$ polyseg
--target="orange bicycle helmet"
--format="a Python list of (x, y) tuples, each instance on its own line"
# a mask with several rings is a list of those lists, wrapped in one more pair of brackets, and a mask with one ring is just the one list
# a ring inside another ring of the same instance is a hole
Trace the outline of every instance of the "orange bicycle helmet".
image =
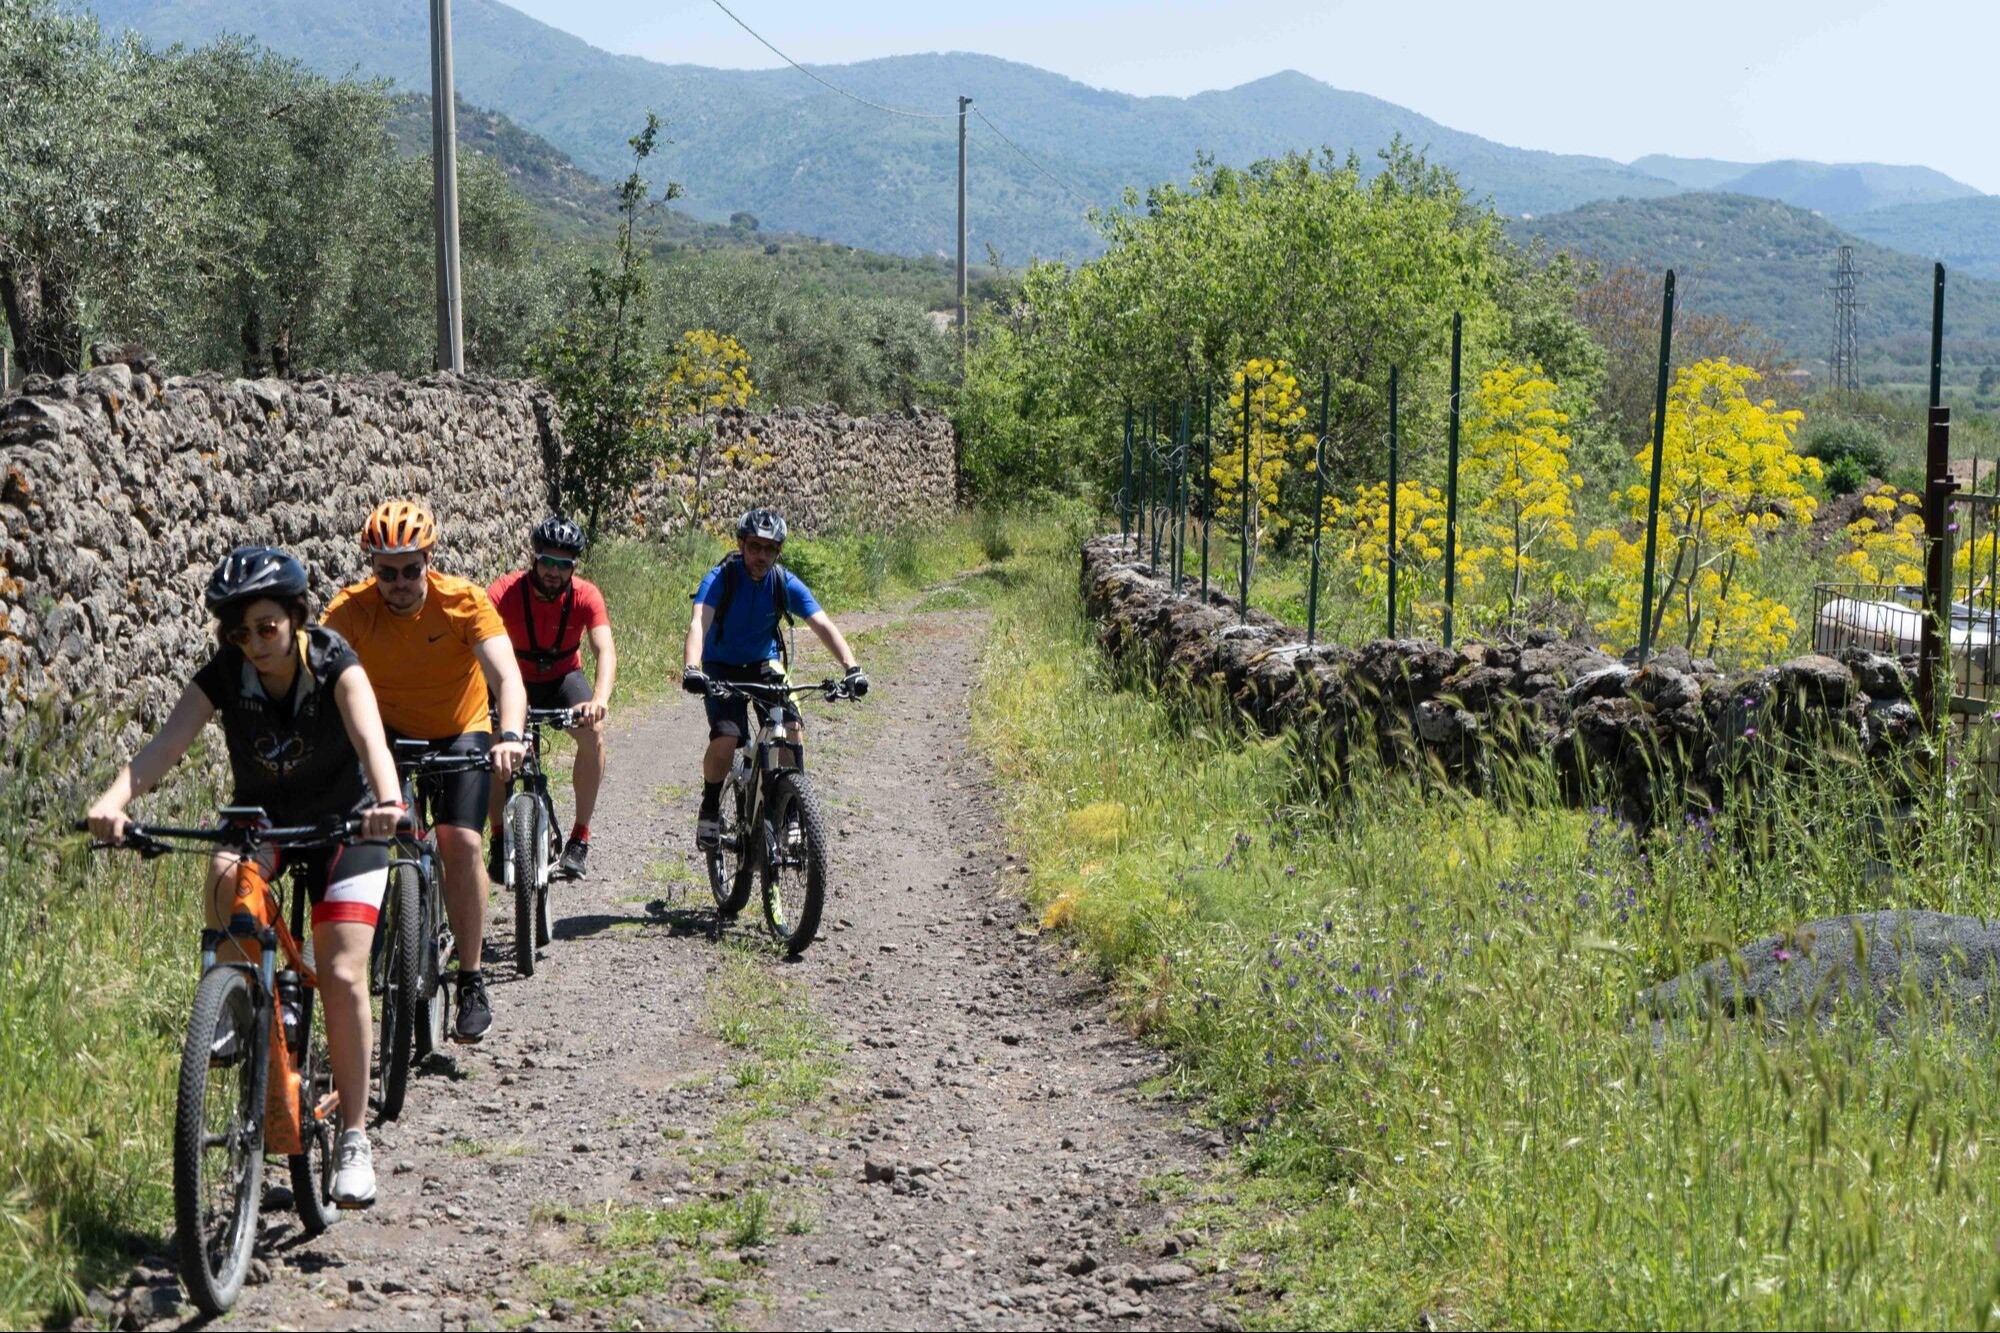
[(429, 550), (438, 541), (436, 522), (428, 507), (419, 501), (398, 499), (382, 502), (370, 515), (360, 534), (362, 549), (370, 555), (401, 555)]

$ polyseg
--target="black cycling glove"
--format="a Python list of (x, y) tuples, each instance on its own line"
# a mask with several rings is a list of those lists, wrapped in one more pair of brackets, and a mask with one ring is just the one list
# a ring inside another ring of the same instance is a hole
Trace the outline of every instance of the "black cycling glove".
[(844, 682), (851, 696), (858, 699), (865, 696), (868, 691), (869, 685), (868, 677), (858, 665), (848, 669), (844, 678)]
[(702, 696), (708, 692), (709, 678), (697, 667), (685, 667), (681, 680), (681, 685), (684, 691), (692, 695)]

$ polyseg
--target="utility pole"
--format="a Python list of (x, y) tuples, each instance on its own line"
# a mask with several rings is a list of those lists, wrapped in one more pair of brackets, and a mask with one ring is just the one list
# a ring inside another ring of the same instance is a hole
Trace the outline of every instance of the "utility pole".
[(972, 99), (960, 94), (958, 101), (957, 251), (956, 278), (956, 321), (958, 334), (959, 368), (963, 375), (967, 346), (966, 298), (967, 294), (967, 231), (966, 218), (967, 128), (966, 113)]
[(433, 120), (434, 216), (436, 268), (437, 369), (463, 373), (464, 369), (455, 150), (455, 98), (450, 25), (450, 0), (430, 0)]

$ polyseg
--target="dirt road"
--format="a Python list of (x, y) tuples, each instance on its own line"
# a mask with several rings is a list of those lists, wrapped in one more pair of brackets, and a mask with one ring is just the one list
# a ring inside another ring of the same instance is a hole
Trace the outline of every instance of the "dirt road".
[[(1200, 1174), (1210, 1145), (1144, 1090), (1161, 1061), (1111, 1023), (1093, 979), (1064, 973), (1057, 947), (1021, 915), (981, 767), (968, 750), (966, 718), (983, 616), (957, 608), (877, 617), (858, 636), (877, 688), (860, 706), (812, 709), (808, 759), (836, 830), (835, 884), (822, 937), (798, 964), (782, 964), (743, 922), (718, 944), (691, 844), (696, 759), (705, 733), (699, 704), (681, 695), (618, 715), (590, 878), (556, 889), (556, 938), (532, 980), (515, 980), (505, 904), (492, 911), (495, 1030), (486, 1042), (438, 1063), (414, 1084), (404, 1117), (375, 1135), (381, 1203), (310, 1242), (297, 1237), (281, 1200), (268, 1203), (261, 1279), (223, 1326), (313, 1328), (622, 1328), (1231, 1327), (1226, 1279), (1206, 1270), (1170, 1204), (1148, 1201), (1175, 1173)], [(809, 654), (802, 679), (825, 668)]]

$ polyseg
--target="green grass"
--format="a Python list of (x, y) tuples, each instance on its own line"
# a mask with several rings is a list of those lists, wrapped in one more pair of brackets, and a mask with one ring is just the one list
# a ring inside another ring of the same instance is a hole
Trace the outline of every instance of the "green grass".
[(1871, 841), (1887, 800), (1858, 770), (1832, 763), (1743, 810), (1639, 838), (1604, 815), (1556, 808), (1545, 767), (1516, 773), (1508, 809), (1393, 774), (1364, 772), (1329, 801), (1288, 740), (1250, 738), (1213, 710), (1174, 702), (1121, 676), (1098, 653), (1075, 596), (1075, 550), (1053, 543), (1019, 556), (1020, 585), (999, 601), (975, 715), (975, 736), (996, 764), (1015, 844), (1029, 850), (1034, 905), (1117, 981), (1129, 1021), (1176, 1053), (1178, 1081), (1213, 1121), (1246, 1131), (1227, 1194), (1191, 1202), (1234, 1268), (1260, 1255), (1261, 1325), (1290, 1326), (1935, 1326), (1987, 1322), (2000, 1282), (2000, 1043), (1988, 1014), (1940, 1012), (1889, 1042), (1858, 1018), (1786, 1032), (1688, 1020), (1661, 1029), (1631, 1016), (1635, 991), (1741, 939), (1835, 912), (1905, 905), (2000, 916), (2000, 890), (1968, 827), (1983, 811), (1945, 803), (1894, 842)]
[[(169, 1147), (178, 1056), (198, 964), (199, 862), (182, 856), (145, 864), (128, 855), (87, 856), (66, 828), (86, 807), (104, 773), (67, 740), (68, 731), (34, 717), (9, 742), (0, 789), (0, 1122), (9, 1127), (0, 1137), (0, 1325), (35, 1326), (51, 1312), (75, 1312), (90, 1287), (123, 1274), (137, 1254), (163, 1251), (172, 1212)], [(144, 805), (155, 819), (205, 815), (208, 803), (188, 799), (186, 783)]]
[(813, 1012), (805, 985), (776, 976), (767, 959), (742, 950), (731, 950), (710, 992), (710, 1019), (717, 1036), (744, 1056), (735, 1068), (735, 1080), (753, 1120), (789, 1114), (818, 1103), (842, 1070), (839, 1045), (825, 1021)]

